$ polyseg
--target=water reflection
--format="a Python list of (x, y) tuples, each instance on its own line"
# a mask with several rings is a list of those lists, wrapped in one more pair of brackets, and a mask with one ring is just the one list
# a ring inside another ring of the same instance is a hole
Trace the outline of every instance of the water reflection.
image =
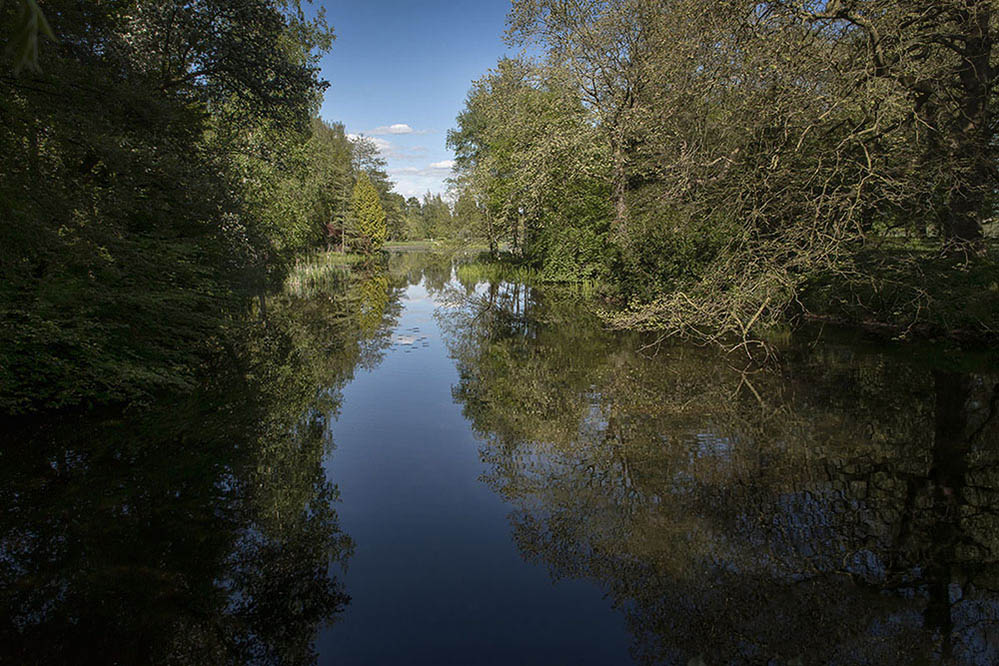
[[(340, 410), (341, 390), (359, 368), (374, 369), (388, 353), (405, 354), (428, 345), (426, 330), (398, 325), (403, 288), (420, 282), (438, 302), (437, 317), (460, 377), (452, 392), (481, 441), (487, 483), (512, 506), (512, 537), (524, 558), (547, 567), (553, 577), (588, 580), (602, 588), (630, 625), (633, 659), (641, 663), (999, 664), (999, 416), (999, 374), (977, 361), (965, 367), (845, 344), (786, 346), (780, 363), (764, 369), (697, 347), (644, 348), (642, 338), (609, 332), (580, 307), (578, 296), (563, 290), (457, 282), (448, 258), (404, 253), (385, 266), (336, 271), (265, 301), (223, 341), (199, 395), (184, 399), (159, 396), (149, 409), (123, 414), (58, 415), (2, 425), (8, 441), (0, 449), (0, 663), (314, 663), (316, 631), (350, 609), (348, 593), (337, 579), (353, 548), (335, 513), (339, 494), (322, 469), (332, 452), (331, 424)], [(468, 535), (431, 516), (421, 548), (431, 550), (441, 569), (460, 569)], [(508, 616), (524, 611), (511, 603), (480, 614), (495, 630), (474, 635), (501, 636), (518, 626)], [(402, 411), (382, 414), (386, 431), (410, 433), (414, 421)], [(529, 604), (557, 598), (525, 584), (515, 603)], [(439, 605), (459, 614), (458, 594), (441, 588)], [(451, 498), (466, 479), (435, 479)], [(496, 580), (527, 581), (519, 572), (489, 570)], [(458, 639), (441, 634), (425, 642), (443, 646)], [(559, 662), (547, 653), (521, 662)], [(483, 550), (500, 550), (482, 530)], [(365, 627), (364, 636), (380, 636), (386, 627)], [(411, 380), (424, 383), (434, 367)], [(504, 525), (497, 538), (508, 546)]]
[(323, 284), (267, 299), (222, 341), (202, 391), (193, 397), (158, 396), (149, 409), (99, 415), (53, 414), (32, 421), (3, 424), (7, 439), (0, 452), (0, 663), (194, 663), (314, 663), (314, 640), (318, 629), (342, 612), (349, 600), (336, 575), (351, 553), (351, 540), (340, 529), (335, 508), (337, 490), (326, 478), (321, 464), (332, 448), (329, 423), (338, 410), (341, 388), (359, 365), (373, 367), (389, 343), (387, 330), (398, 309), (398, 293), (382, 272), (331, 275)]
[(872, 663), (999, 663), (999, 523), (999, 421), (996, 417), (999, 374), (956, 370), (848, 345), (787, 346), (780, 365), (763, 370), (705, 349), (679, 346), (645, 351), (638, 337), (612, 335), (581, 311), (573, 295), (509, 285), (479, 286), (472, 298), (466, 285), (448, 292), (465, 307), (440, 313), (461, 378), (453, 393), (482, 441), (488, 483), (515, 506), (513, 536), (526, 559), (546, 564), (555, 578), (586, 578), (598, 583), (627, 617), (633, 637), (632, 655), (639, 663)]

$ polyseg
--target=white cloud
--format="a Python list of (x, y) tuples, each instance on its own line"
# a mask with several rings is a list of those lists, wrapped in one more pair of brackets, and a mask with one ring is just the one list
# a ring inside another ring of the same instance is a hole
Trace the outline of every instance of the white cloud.
[[(425, 161), (428, 157), (429, 149), (424, 146), (398, 146), (390, 140), (371, 135), (379, 130), (388, 128), (377, 128), (370, 133), (346, 135), (353, 141), (364, 139), (369, 141), (375, 146), (382, 157), (390, 161), (391, 167), (387, 171), (391, 179), (395, 184), (395, 191), (407, 197), (413, 196), (420, 197), (428, 191), (444, 193), (446, 189), (446, 181), (455, 163), (452, 159), (429, 163)], [(398, 162), (421, 163), (425, 166), (401, 166)], [(401, 124), (390, 127), (410, 127)], [(393, 134), (402, 134), (406, 132), (397, 131)], [(411, 134), (427, 133), (415, 131)]]
[(454, 163), (451, 159), (438, 162), (431, 163), (423, 167), (398, 167), (389, 169), (388, 173), (396, 183), (396, 191), (405, 196), (415, 196), (419, 198), (427, 191), (444, 193), (445, 189), (445, 181)]
[(400, 160), (413, 161), (425, 158), (429, 151), (426, 147), (420, 146), (406, 148), (394, 147), (385, 153), (386, 156), (392, 158)]
[(405, 135), (410, 134), (417, 135), (428, 134), (431, 130), (415, 130), (409, 125), (405, 123), (398, 123), (386, 126), (379, 126), (369, 131), (368, 134), (377, 136), (380, 135)]
[(422, 146), (404, 147), (397, 146), (388, 140), (363, 134), (347, 134), (348, 138), (353, 141), (363, 138), (373, 143), (383, 157), (387, 159), (394, 159), (406, 161), (413, 161), (421, 159), (426, 156), (428, 149)]
[(373, 143), (380, 152), (384, 153), (392, 149), (392, 144), (387, 140), (362, 134), (347, 134), (347, 138), (352, 141), (357, 141), (363, 139)]
[(424, 176), (428, 176), (438, 178), (443, 175), (442, 172), (450, 171), (454, 164), (453, 160), (446, 160), (439, 162), (435, 162), (421, 168), (413, 167), (399, 167), (387, 170), (390, 174), (397, 175), (410, 174)]

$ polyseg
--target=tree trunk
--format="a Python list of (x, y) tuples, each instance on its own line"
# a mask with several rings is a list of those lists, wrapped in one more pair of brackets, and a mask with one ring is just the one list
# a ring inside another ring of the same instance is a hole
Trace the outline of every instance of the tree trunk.
[(946, 240), (962, 242), (976, 242), (981, 240), (983, 236), (982, 223), (985, 200), (984, 192), (978, 187), (974, 186), (963, 185), (953, 194), (944, 226), (944, 236)]
[(949, 240), (975, 242), (982, 238), (984, 220), (990, 217), (987, 193), (993, 169), (989, 153), (994, 136), (991, 127), (990, 99), (993, 83), (993, 74), (990, 62), (993, 45), (990, 24), (992, 11), (988, 0), (968, 0), (967, 7), (961, 15), (965, 40), (958, 74), (962, 96), (961, 114), (955, 121), (954, 134), (955, 166), (959, 171), (960, 182), (952, 192), (942, 235)]
[(260, 313), (260, 321), (265, 322), (267, 321), (267, 308), (266, 293), (263, 289), (258, 292), (258, 298)]
[(511, 229), (512, 250), (514, 254), (519, 256), (520, 245), (519, 232), (519, 213), (516, 213), (513, 219), (512, 225), (510, 225)]

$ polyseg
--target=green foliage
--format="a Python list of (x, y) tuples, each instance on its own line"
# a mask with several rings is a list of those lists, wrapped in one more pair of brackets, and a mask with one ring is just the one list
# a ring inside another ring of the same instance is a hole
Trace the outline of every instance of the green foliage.
[[(552, 281), (601, 278), (625, 310), (610, 318), (614, 324), (715, 340), (747, 341), (754, 330), (785, 325), (803, 314), (851, 313), (847, 319), (912, 330), (907, 321), (937, 322), (953, 334), (995, 335), (989, 308), (972, 308), (975, 318), (953, 318), (946, 303), (956, 294), (973, 301), (974, 288), (954, 290), (964, 274), (986, 274), (992, 267), (984, 237), (995, 212), (997, 127), (990, 115), (999, 94), (995, 65), (999, 15), (989, 0), (939, 0), (929, 3), (868, 0), (846, 3), (776, 2), (753, 5), (674, 0), (566, 4), (552, 0), (514, 0), (509, 17), (508, 41), (538, 55), (535, 60), (505, 59), (473, 85), (447, 141), (456, 154), (454, 191), (476, 204), (459, 218), (495, 252), (504, 244)], [(959, 256), (946, 271), (902, 269), (891, 243), (901, 239), (926, 245), (927, 253)], [(845, 309), (809, 296), (814, 284), (836, 285), (836, 302), (864, 304)], [(882, 292), (908, 293), (905, 297), (879, 299)]]
[(351, 200), (351, 212), (356, 235), (354, 241), (358, 249), (362, 252), (368, 254), (379, 251), (387, 240), (388, 234), (388, 229), (386, 225), (386, 215), (379, 199), (378, 193), (366, 174), (362, 173), (355, 183)]
[(738, 228), (738, 223), (721, 210), (712, 217), (699, 217), (681, 208), (663, 208), (656, 199), (657, 187), (645, 187), (631, 192), (628, 198), (630, 215), (628, 233), (615, 244), (612, 269), (618, 293), (639, 301), (647, 301), (663, 293), (675, 290), (689, 289), (720, 256)]
[[(27, 70), (18, 77), (0, 76), (0, 147), (5, 157), (0, 169), (0, 412), (30, 412), (38, 409), (153, 401), (158, 394), (194, 389), (194, 377), (219, 344), (223, 327), (241, 318), (252, 299), (281, 283), (297, 256), (322, 248), (342, 247), (351, 211), (351, 192), (359, 172), (371, 177), (384, 201), (392, 202), (398, 234), (401, 207), (373, 147), (347, 137), (341, 124), (328, 124), (315, 116), (326, 84), (318, 78), (318, 62), (334, 38), (321, 10), (306, 12), (300, 1), (264, 0), (188, 2), (139, 0), (126, 11), (114, 4), (50, 0), (43, 5), (49, 26), (33, 1), (0, 4), (0, 31)], [(50, 28), (60, 42), (36, 52), (37, 38)], [(368, 230), (373, 242), (383, 243), (384, 231)]]
[(422, 238), (448, 238), (453, 236), (454, 231), (452, 227), (452, 214), (449, 206), (444, 201), (440, 194), (431, 195), (428, 191), (424, 196), (420, 206), (418, 227)]
[(921, 248), (906, 244), (887, 242), (883, 246), (857, 252), (857, 271), (845, 274), (823, 273), (813, 275), (802, 291), (802, 307), (809, 317), (867, 327), (884, 337), (900, 339), (952, 337), (972, 341), (999, 333), (999, 248), (991, 244), (983, 256), (964, 256), (942, 253), (936, 248)]
[(536, 270), (509, 260), (505, 261), (485, 258), (476, 261), (464, 262), (456, 267), (456, 276), (460, 282), (473, 284), (481, 282), (487, 282), (492, 284), (511, 283), (530, 285), (540, 282), (541, 277)]
[(546, 269), (550, 279), (562, 281), (586, 279), (599, 273), (602, 260), (600, 246), (608, 227), (609, 207), (605, 201), (610, 191), (602, 179), (601, 150), (579, 98), (561, 77), (531, 68), (526, 62), (505, 59), (499, 62), (497, 69), (475, 83), (456, 127), (447, 138), (456, 155), (455, 183), (460, 198), (475, 203), (465, 203), (462, 222), (469, 232), (485, 239), (494, 253), (503, 243), (530, 262), (552, 264)]
[(365, 256), (358, 254), (348, 254), (330, 251), (324, 251), (297, 258), (294, 266), (289, 272), (284, 284), (284, 291), (299, 297), (303, 297), (324, 292), (330, 285), (343, 280), (343, 276), (348, 272), (351, 267), (365, 260)]

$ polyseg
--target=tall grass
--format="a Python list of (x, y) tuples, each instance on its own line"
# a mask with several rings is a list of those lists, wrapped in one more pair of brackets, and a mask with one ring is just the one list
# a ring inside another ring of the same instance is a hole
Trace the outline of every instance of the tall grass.
[(362, 255), (326, 251), (316, 253), (297, 259), (284, 284), (284, 291), (295, 296), (309, 296), (327, 290), (342, 280), (351, 268), (364, 260)]

